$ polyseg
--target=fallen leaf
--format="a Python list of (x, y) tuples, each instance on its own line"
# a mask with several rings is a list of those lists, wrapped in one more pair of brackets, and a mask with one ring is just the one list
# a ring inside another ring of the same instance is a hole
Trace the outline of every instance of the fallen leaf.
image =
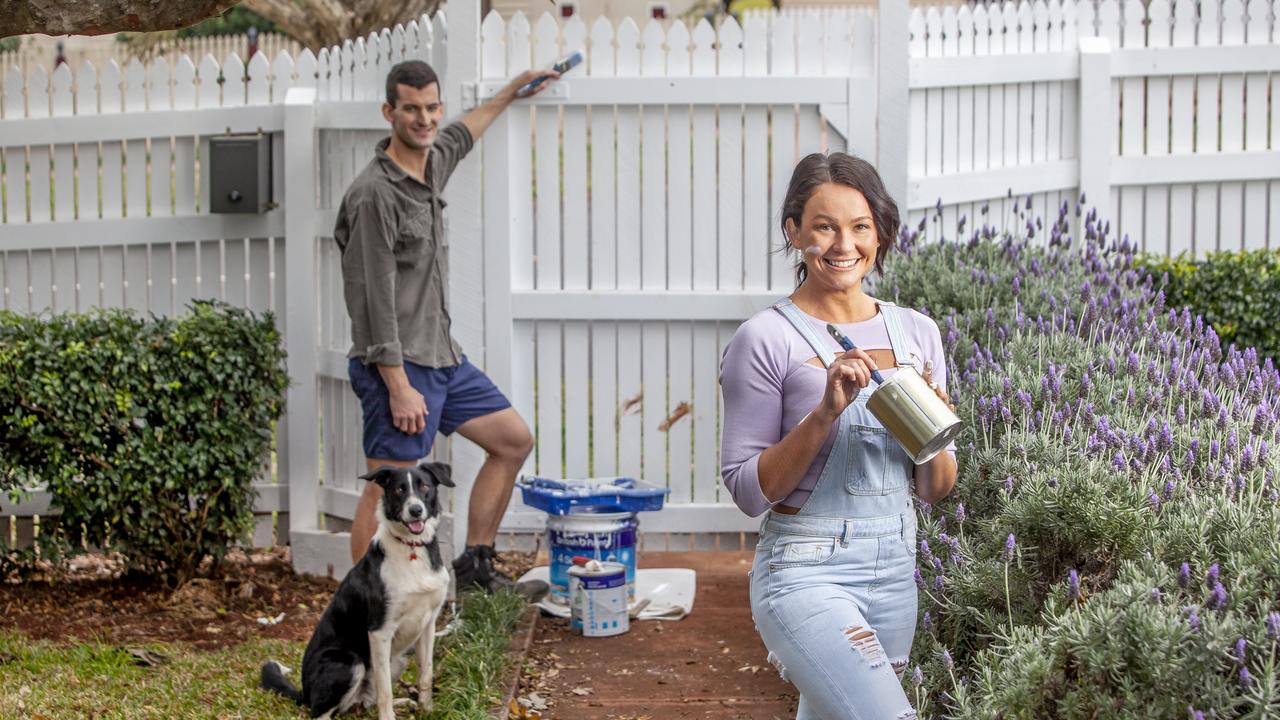
[(586, 696), (592, 694), (592, 688), (588, 687), (579, 687), (571, 690), (572, 694), (580, 696)]
[(168, 663), (168, 658), (160, 654), (145, 649), (137, 648), (127, 648), (128, 654), (134, 658), (133, 663), (136, 665), (146, 667), (154, 667)]

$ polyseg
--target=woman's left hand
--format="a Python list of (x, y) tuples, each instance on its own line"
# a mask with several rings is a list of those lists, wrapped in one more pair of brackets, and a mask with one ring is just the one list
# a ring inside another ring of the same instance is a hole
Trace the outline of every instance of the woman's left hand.
[(937, 395), (949, 408), (953, 413), (957, 409), (950, 401), (949, 394), (941, 388), (939, 384), (934, 381), (932, 375), (933, 365), (932, 361), (927, 361), (922, 376), (926, 383), (934, 390)]

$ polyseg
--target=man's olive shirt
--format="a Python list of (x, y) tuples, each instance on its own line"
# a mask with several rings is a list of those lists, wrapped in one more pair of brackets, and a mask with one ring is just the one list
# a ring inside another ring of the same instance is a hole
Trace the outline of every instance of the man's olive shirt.
[(441, 211), (445, 204), (439, 196), (452, 172), (474, 144), (471, 134), (460, 121), (442, 128), (428, 153), (426, 184), (405, 172), (388, 155), (389, 137), (377, 143), (375, 156), (349, 186), (339, 207), (334, 236), (341, 251), (345, 301), (351, 321), (352, 346), (347, 357), (361, 359), (365, 364), (402, 365), (405, 360), (427, 367), (448, 367), (460, 364), (461, 348), (451, 336), (447, 305), (448, 245)]

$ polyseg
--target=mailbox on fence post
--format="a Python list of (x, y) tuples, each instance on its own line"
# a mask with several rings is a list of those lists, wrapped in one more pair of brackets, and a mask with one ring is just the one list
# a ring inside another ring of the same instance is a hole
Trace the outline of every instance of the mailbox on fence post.
[(209, 151), (210, 212), (215, 213), (261, 213), (273, 208), (271, 176), (271, 146), (270, 135), (266, 133), (216, 135), (210, 138)]

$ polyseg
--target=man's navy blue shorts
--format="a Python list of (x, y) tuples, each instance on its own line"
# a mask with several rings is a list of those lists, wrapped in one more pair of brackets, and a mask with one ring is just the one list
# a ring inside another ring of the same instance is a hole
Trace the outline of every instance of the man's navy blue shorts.
[(349, 377), (353, 390), (360, 399), (363, 411), (363, 447), (366, 458), (415, 462), (430, 454), (436, 432), (449, 435), (467, 421), (511, 407), (510, 402), (484, 373), (468, 361), (464, 355), (457, 367), (429, 368), (405, 361), (403, 366), (411, 385), (424, 396), (428, 411), (423, 432), (416, 435), (406, 434), (394, 426), (389, 404), (389, 393), (377, 368), (365, 365), (361, 359), (353, 358), (349, 361)]

